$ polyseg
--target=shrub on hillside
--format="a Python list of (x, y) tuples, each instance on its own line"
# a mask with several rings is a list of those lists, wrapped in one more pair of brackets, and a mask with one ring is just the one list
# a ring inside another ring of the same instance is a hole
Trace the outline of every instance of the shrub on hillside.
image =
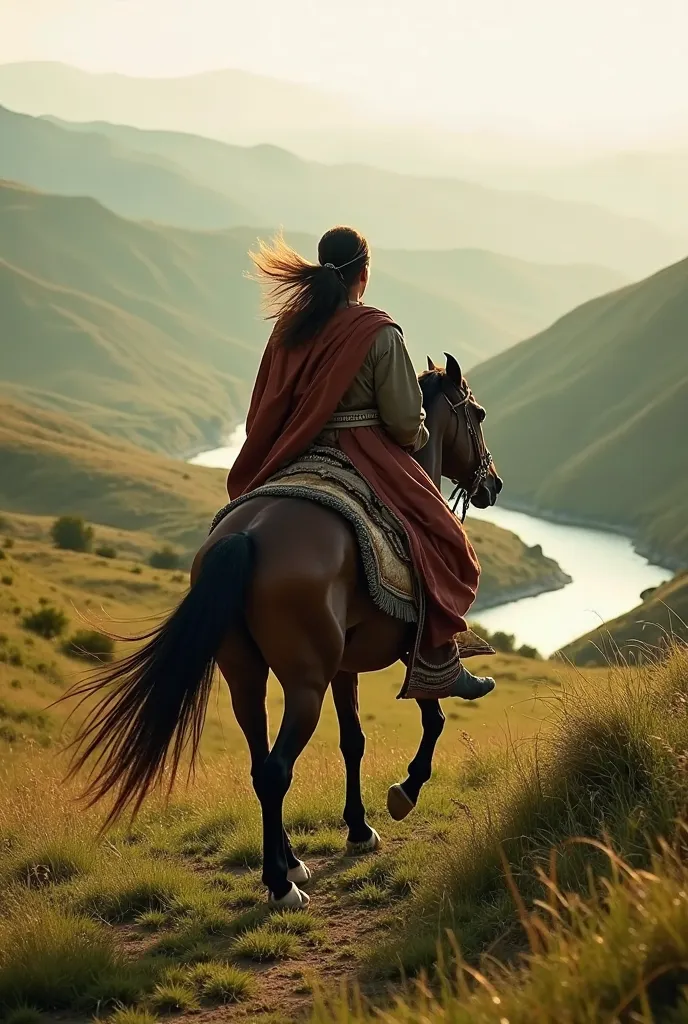
[(66, 640), (62, 648), (63, 652), (68, 656), (90, 660), (111, 661), (114, 654), (114, 641), (109, 637), (95, 630), (79, 630)]
[(56, 546), (61, 549), (82, 552), (90, 551), (93, 539), (93, 528), (85, 523), (81, 517), (71, 516), (63, 516), (55, 520), (51, 529), (51, 536)]
[(100, 544), (95, 550), (95, 554), (101, 558), (112, 559), (117, 559), (117, 551), (114, 546), (107, 544)]
[(497, 631), (490, 635), (490, 643), (498, 652), (505, 653), (514, 653), (515, 647), (515, 636), (501, 631)]
[(180, 559), (176, 551), (170, 545), (166, 545), (152, 553), (149, 559), (149, 563), (152, 568), (173, 570), (179, 568)]
[(9, 537), (5, 537), (3, 544), (3, 549), (12, 549), (14, 546), (14, 540)]
[(516, 653), (520, 656), (525, 658), (534, 659), (539, 659), (540, 657), (539, 653), (536, 648), (529, 645), (524, 644), (518, 649)]
[(41, 607), (37, 610), (28, 614), (23, 618), (22, 623), (24, 628), (46, 639), (52, 639), (62, 634), (67, 626), (68, 620), (66, 615), (61, 610), (49, 605)]

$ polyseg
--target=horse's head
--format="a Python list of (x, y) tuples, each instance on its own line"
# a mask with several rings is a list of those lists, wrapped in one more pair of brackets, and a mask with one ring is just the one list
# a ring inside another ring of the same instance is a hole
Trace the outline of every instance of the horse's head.
[(504, 483), (497, 473), (483, 434), (483, 424), (486, 412), (476, 401), (456, 359), (447, 353), (445, 369), (438, 367), (428, 357), (428, 370), (419, 377), (431, 436), (430, 446), (434, 450), (436, 469), (455, 484), (457, 494), (463, 494), (466, 508), (470, 501), (481, 509), (495, 504)]

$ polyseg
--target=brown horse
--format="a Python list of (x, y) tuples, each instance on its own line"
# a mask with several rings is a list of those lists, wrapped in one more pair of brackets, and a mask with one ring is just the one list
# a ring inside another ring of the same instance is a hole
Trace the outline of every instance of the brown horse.
[[(148, 791), (161, 780), (169, 757), (171, 785), (186, 747), (191, 746), (191, 763), (197, 753), (216, 662), (228, 683), (235, 715), (248, 743), (255, 791), (261, 804), (263, 824), (263, 877), (271, 901), (283, 906), (304, 906), (309, 899), (297, 886), (311, 875), (293, 853), (283, 825), (283, 802), (291, 783), (294, 764), (315, 731), (327, 687), (332, 685), (346, 770), (345, 820), (350, 854), (375, 849), (380, 839), (367, 823), (361, 796), (360, 768), (365, 742), (358, 711), (358, 673), (378, 670), (393, 664), (410, 649), (409, 626), (377, 610), (368, 594), (353, 530), (339, 515), (312, 502), (292, 498), (256, 497), (226, 514), (197, 554), (191, 573), (192, 588), (166, 622), (143, 638), (145, 645), (76, 689), (84, 698), (98, 692), (100, 698), (79, 732), (73, 773), (97, 754), (95, 769), (87, 793), (93, 803), (117, 788), (110, 822), (130, 803), (136, 812)], [(439, 487), (442, 475), (451, 478), (479, 508), (494, 504), (502, 486), (482, 436), (483, 409), (475, 402), (456, 360), (448, 355), (446, 371), (433, 367), (420, 377), (431, 440), (416, 458)], [(430, 777), (434, 749), (445, 721), (438, 700), (420, 700), (424, 736), (405, 782), (391, 789), (388, 805), (394, 817), (401, 818), (415, 805), (421, 787)], [(284, 691), (284, 715), (274, 747), (269, 746), (266, 694), (269, 669), (273, 671)]]

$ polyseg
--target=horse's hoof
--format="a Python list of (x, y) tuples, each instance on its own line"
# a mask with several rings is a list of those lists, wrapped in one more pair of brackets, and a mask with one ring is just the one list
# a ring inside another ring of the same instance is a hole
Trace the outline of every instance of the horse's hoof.
[(310, 898), (306, 893), (302, 891), (292, 882), (291, 888), (286, 895), (278, 899), (271, 893), (269, 893), (268, 900), (269, 905), (276, 909), (304, 909), (310, 904)]
[(287, 872), (287, 880), (298, 885), (304, 884), (310, 880), (312, 876), (312, 872), (309, 868), (303, 861), (299, 861), (298, 865)]
[(414, 809), (415, 804), (406, 793), (401, 784), (396, 784), (389, 787), (387, 798), (387, 806), (389, 814), (394, 820), (399, 821), (403, 820)]
[(347, 841), (346, 848), (346, 852), (347, 856), (361, 856), (375, 851), (381, 846), (381, 840), (379, 835), (375, 830), (371, 828), (371, 835), (369, 839), (365, 841), (356, 843)]

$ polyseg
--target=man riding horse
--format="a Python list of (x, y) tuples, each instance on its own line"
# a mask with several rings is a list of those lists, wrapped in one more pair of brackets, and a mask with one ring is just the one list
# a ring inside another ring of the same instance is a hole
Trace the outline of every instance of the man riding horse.
[[(345, 816), (351, 853), (374, 849), (380, 838), (366, 822), (359, 779), (364, 740), (358, 712), (358, 675), (404, 660), (408, 668), (401, 696), (419, 700), (424, 736), (405, 783), (390, 790), (389, 810), (397, 818), (409, 813), (430, 773), (433, 752), (444, 721), (438, 699), (451, 696), (476, 699), (494, 688), (494, 680), (475, 676), (462, 665), (456, 636), (466, 631), (465, 615), (476, 594), (480, 565), (461, 525), (440, 494), (441, 475), (452, 479), (465, 498), (483, 507), (493, 504), (502, 486), (482, 436), (483, 411), (475, 401), (456, 361), (448, 356), (446, 371), (432, 368), (417, 381), (400, 330), (387, 314), (361, 303), (371, 271), (367, 241), (349, 228), (334, 228), (320, 240), (317, 264), (308, 263), (280, 241), (253, 256), (260, 276), (268, 285), (276, 324), (262, 360), (247, 419), (247, 440), (227, 480), (231, 503), (217, 516), (209, 537), (194, 559), (191, 589), (167, 620), (141, 638), (133, 653), (101, 671), (74, 691), (84, 698), (99, 697), (77, 733), (73, 774), (97, 755), (86, 793), (93, 804), (113, 790), (115, 797), (106, 824), (131, 805), (135, 814), (149, 790), (165, 778), (170, 789), (185, 751), (194, 765), (217, 663), (228, 684), (235, 714), (249, 746), (252, 777), (263, 815), (263, 878), (273, 905), (300, 907), (309, 899), (298, 887), (310, 874), (293, 852), (281, 818), (295, 762), (316, 729), (327, 688), (332, 687), (347, 772)], [(363, 566), (360, 537), (337, 511), (274, 486), (300, 460), (324, 449), (352, 474), (403, 537), (416, 580), (416, 630), (373, 599)], [(266, 704), (267, 680), (271, 668), (284, 690), (284, 713), (277, 739), (270, 749)]]

